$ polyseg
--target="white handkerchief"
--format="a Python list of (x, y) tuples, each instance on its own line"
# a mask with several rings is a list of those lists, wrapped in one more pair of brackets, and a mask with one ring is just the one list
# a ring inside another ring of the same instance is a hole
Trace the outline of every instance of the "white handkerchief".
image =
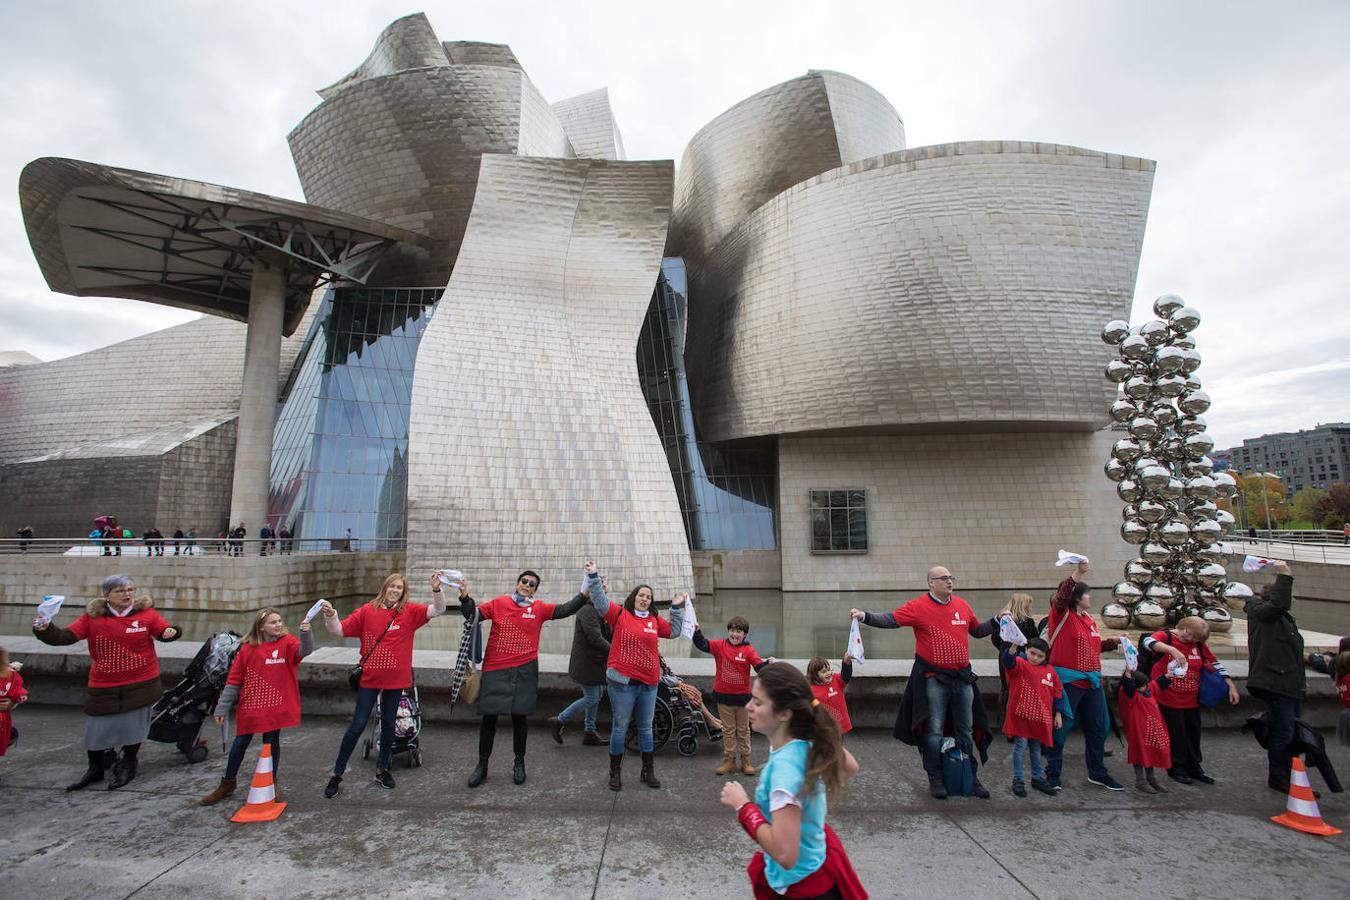
[(464, 578), (462, 571), (451, 569), (437, 571), (437, 578), (445, 585), (457, 589), (462, 585)]
[(1122, 636), (1119, 638), (1120, 644), (1120, 648), (1125, 657), (1124, 667), (1126, 671), (1131, 671), (1138, 668), (1138, 653), (1136, 648), (1127, 636)]
[(1246, 555), (1243, 562), (1242, 568), (1245, 573), (1254, 573), (1260, 571), (1268, 566), (1273, 562), (1270, 559)]
[(695, 630), (699, 628), (699, 624), (697, 618), (692, 597), (685, 601), (683, 615), (682, 636), (691, 640)]
[(1000, 636), (1005, 642), (1017, 646), (1023, 646), (1027, 643), (1027, 639), (1010, 614), (1006, 613), (999, 618)]
[(858, 621), (852, 618), (846, 652), (851, 657), (854, 664), (861, 665), (865, 664), (865, 653)]
[(58, 612), (65, 599), (65, 595), (44, 595), (43, 599), (38, 606), (38, 617), (42, 619), (45, 623), (50, 623)]
[(1075, 565), (1080, 562), (1085, 562), (1089, 560), (1086, 556), (1061, 549), (1058, 552), (1058, 560), (1055, 566)]
[(304, 621), (309, 622), (322, 612), (324, 600), (320, 599), (313, 604), (304, 617)]
[(1185, 676), (1189, 668), (1189, 663), (1184, 660), (1171, 659), (1167, 666), (1167, 672), (1170, 677), (1175, 678), (1180, 678)]

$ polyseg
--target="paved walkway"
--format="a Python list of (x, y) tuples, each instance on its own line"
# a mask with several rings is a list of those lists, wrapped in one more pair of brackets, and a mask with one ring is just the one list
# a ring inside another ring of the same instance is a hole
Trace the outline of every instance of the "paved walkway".
[(1350, 565), (1350, 545), (1337, 543), (1331, 544), (1320, 544), (1284, 541), (1258, 540), (1239, 540), (1225, 542), (1225, 546), (1231, 549), (1232, 554), (1250, 555), (1293, 561), (1311, 562), (1340, 565)]
[[(476, 754), (476, 731), (463, 726), (429, 725), (422, 736), (426, 765), (415, 771), (396, 761), (397, 790), (387, 791), (369, 781), (374, 767), (357, 756), (339, 798), (325, 802), (321, 784), (346, 723), (315, 717), (286, 734), (281, 779), (288, 808), (274, 824), (234, 825), (227, 821), (243, 798), (210, 810), (193, 805), (217, 780), (222, 762), (217, 743), (208, 762), (190, 767), (168, 745), (146, 744), (141, 777), (117, 795), (95, 788), (68, 796), (60, 788), (83, 771), (82, 715), (70, 708), (29, 707), (19, 712), (20, 742), (0, 764), (0, 893), (7, 897), (334, 897), (338, 896), (640, 898), (749, 897), (743, 873), (751, 845), (717, 799), (719, 750), (705, 745), (696, 759), (681, 759), (669, 748), (657, 757), (664, 787), (656, 792), (637, 784), (635, 760), (626, 767), (627, 787), (618, 795), (605, 790), (606, 750), (580, 746), (574, 733), (565, 747), (556, 747), (541, 728), (532, 731), (527, 785), (510, 784), (510, 727), (502, 728), (489, 782), (475, 792), (463, 786)], [(913, 751), (877, 730), (848, 737), (863, 770), (829, 814), (873, 897), (1079, 897), (1122, 896), (1231, 898), (1344, 897), (1350, 878), (1350, 836), (1317, 839), (1274, 826), (1265, 817), (1283, 810), (1284, 799), (1264, 788), (1264, 761), (1253, 742), (1230, 730), (1205, 734), (1207, 767), (1221, 779), (1217, 787), (1181, 787), (1164, 797), (1108, 792), (1084, 782), (1080, 752), (1072, 757), (1061, 796), (1017, 799), (1008, 791), (1007, 745), (999, 738), (985, 776), (995, 799), (930, 800)], [(1321, 809), (1330, 822), (1350, 830), (1350, 795), (1324, 795)], [(1333, 750), (1343, 776), (1350, 776), (1350, 749)], [(1119, 778), (1126, 770), (1118, 748), (1112, 767)]]

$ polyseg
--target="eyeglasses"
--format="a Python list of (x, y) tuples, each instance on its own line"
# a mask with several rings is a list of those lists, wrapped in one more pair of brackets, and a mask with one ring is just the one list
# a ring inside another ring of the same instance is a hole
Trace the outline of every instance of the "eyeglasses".
[(135, 589), (134, 585), (129, 587), (122, 587), (114, 589), (111, 593), (134, 593)]
[(954, 581), (954, 576), (950, 575), (946, 575), (942, 576), (934, 576), (929, 580), (934, 580), (950, 582)]
[(521, 579), (519, 582), (522, 586), (533, 589), (538, 587), (539, 582), (526, 579)]

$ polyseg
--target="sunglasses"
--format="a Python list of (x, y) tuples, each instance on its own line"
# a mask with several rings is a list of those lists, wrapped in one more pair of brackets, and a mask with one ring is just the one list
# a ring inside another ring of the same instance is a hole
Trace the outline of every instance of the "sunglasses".
[(526, 579), (522, 579), (518, 582), (523, 586), (533, 589), (539, 587), (539, 582)]

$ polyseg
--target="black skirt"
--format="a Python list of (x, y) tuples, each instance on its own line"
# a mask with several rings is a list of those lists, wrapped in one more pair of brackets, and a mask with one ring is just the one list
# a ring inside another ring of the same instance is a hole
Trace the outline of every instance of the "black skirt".
[(515, 667), (484, 672), (481, 677), (480, 694), (477, 706), (479, 715), (528, 715), (534, 713), (537, 705), (539, 668), (537, 659)]

